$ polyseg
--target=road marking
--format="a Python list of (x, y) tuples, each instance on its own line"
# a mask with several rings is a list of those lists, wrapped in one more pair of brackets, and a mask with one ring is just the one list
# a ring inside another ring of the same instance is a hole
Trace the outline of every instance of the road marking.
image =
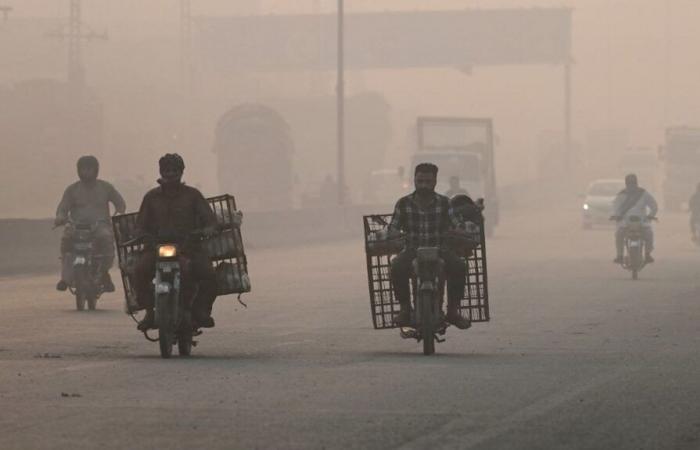
[(455, 448), (466, 449), (471, 448), (504, 434), (517, 426), (541, 416), (565, 403), (569, 402), (598, 387), (611, 381), (632, 370), (631, 368), (622, 368), (607, 374), (600, 375), (572, 389), (568, 389), (564, 392), (552, 395), (522, 408), (504, 418), (486, 431), (465, 435), (456, 435), (455, 433), (465, 421), (464, 417), (460, 416), (448, 421), (441, 427), (428, 434), (401, 445), (398, 449), (437, 448)]

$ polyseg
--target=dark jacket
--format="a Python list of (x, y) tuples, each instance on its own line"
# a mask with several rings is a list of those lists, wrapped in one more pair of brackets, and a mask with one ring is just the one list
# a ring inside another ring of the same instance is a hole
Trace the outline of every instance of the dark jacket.
[(137, 235), (148, 235), (162, 239), (183, 239), (191, 232), (206, 227), (215, 226), (217, 222), (214, 214), (208, 203), (199, 190), (184, 184), (181, 184), (171, 189), (165, 189), (161, 186), (152, 189), (144, 197), (138, 214), (137, 225)]

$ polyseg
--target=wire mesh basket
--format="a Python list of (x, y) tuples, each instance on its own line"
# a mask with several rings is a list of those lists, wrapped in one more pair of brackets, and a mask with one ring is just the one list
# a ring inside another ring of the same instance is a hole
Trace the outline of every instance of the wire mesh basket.
[[(251, 285), (248, 273), (247, 261), (240, 228), (237, 224), (235, 197), (226, 194), (206, 199), (215, 214), (221, 230), (219, 234), (202, 242), (203, 248), (207, 251), (216, 274), (218, 295), (237, 294), (250, 292)], [(130, 213), (116, 216), (112, 219), (118, 258), (127, 305), (133, 309), (137, 309), (134, 285), (134, 276), (138, 259), (145, 249), (143, 244), (128, 243), (136, 237), (136, 226), (138, 213)]]
[[(403, 248), (403, 240), (386, 240), (386, 229), (391, 219), (391, 214), (379, 214), (363, 216), (367, 270), (371, 312), (374, 328), (379, 329), (396, 328), (394, 317), (400, 312), (400, 305), (394, 296), (393, 285), (391, 281), (391, 261)], [(464, 295), (460, 303), (460, 314), (473, 322), (485, 322), (490, 320), (489, 310), (485, 237), (483, 221), (473, 224), (467, 228), (468, 239), (454, 237), (455, 243), (459, 241), (458, 254), (464, 261), (466, 268)]]

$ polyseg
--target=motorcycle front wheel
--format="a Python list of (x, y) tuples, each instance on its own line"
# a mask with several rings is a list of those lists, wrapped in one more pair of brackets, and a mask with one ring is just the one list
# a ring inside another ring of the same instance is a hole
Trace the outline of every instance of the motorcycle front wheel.
[(424, 355), (432, 355), (435, 351), (435, 324), (433, 306), (433, 297), (434, 293), (429, 291), (424, 291), (419, 293), (420, 296), (421, 320), (420, 330), (423, 343), (423, 351)]
[(178, 338), (178, 352), (180, 356), (190, 356), (192, 347), (192, 337), (191, 333), (182, 333)]
[(170, 358), (172, 355), (172, 350), (174, 342), (174, 335), (173, 318), (172, 318), (169, 306), (169, 294), (162, 294), (157, 296), (156, 301), (156, 315), (159, 335), (158, 337), (160, 352), (162, 358)]

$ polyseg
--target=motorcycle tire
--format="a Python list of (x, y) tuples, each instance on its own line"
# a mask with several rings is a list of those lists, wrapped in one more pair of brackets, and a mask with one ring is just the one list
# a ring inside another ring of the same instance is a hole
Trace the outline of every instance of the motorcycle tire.
[(158, 329), (158, 337), (160, 353), (161, 357), (166, 359), (171, 357), (174, 343), (174, 332), (173, 321), (168, 303), (169, 299), (169, 295), (165, 294), (166, 295), (159, 295), (156, 299), (156, 314)]
[(76, 309), (78, 311), (84, 311), (86, 304), (86, 275), (84, 267), (78, 266), (75, 270), (74, 276)]
[(93, 311), (96, 309), (97, 299), (97, 297), (93, 295), (92, 295), (87, 298), (87, 302), (88, 310)]
[(76, 305), (76, 310), (78, 311), (82, 311), (85, 309), (86, 301), (85, 297), (81, 291), (77, 291), (75, 295)]
[(432, 355), (435, 351), (435, 320), (433, 308), (433, 293), (428, 291), (420, 293), (421, 323), (420, 328), (423, 345), (423, 351), (424, 355)]
[(629, 258), (632, 275), (632, 280), (638, 280), (638, 275), (639, 269), (641, 268), (642, 262), (642, 258), (641, 249), (638, 247), (631, 247), (629, 250)]
[(182, 333), (178, 338), (178, 354), (181, 356), (190, 356), (192, 347), (192, 337), (191, 333)]

